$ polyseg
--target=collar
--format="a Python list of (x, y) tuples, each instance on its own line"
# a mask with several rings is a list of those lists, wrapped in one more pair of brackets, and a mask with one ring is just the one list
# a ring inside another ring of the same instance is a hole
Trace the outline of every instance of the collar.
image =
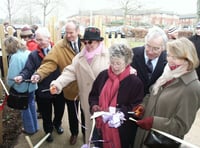
[(78, 44), (78, 37), (75, 41), (71, 41), (72, 46), (74, 43)]

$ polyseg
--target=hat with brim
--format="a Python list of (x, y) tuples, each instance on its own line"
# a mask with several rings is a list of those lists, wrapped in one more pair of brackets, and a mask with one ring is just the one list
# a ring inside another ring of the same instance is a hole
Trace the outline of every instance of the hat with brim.
[(87, 40), (91, 40), (102, 41), (104, 38), (100, 36), (100, 30), (98, 28), (94, 27), (88, 27), (87, 29), (86, 27), (83, 38), (81, 38), (81, 41)]
[(20, 36), (29, 36), (33, 35), (33, 33), (31, 29), (32, 28), (25, 27), (21, 29)]

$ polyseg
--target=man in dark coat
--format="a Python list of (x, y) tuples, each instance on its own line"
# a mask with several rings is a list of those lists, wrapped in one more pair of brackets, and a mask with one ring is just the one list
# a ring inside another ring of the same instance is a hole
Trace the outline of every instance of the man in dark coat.
[(131, 66), (137, 70), (137, 76), (143, 81), (144, 87), (144, 95), (148, 94), (149, 92), (149, 88), (152, 84), (156, 83), (155, 82), (160, 76), (163, 72), (164, 67), (167, 62), (166, 61), (166, 50), (165, 52), (166, 47), (166, 43), (168, 40), (168, 39), (165, 32), (160, 28), (156, 27), (154, 27), (150, 29), (148, 33), (145, 37), (145, 46), (133, 48), (134, 57), (132, 61)]
[[(200, 58), (200, 22), (198, 22), (196, 26), (196, 31), (195, 35), (192, 36), (188, 39), (190, 40), (194, 43), (198, 56), (199, 60)], [(199, 79), (200, 81), (200, 65), (197, 69), (196, 67), (196, 71)]]

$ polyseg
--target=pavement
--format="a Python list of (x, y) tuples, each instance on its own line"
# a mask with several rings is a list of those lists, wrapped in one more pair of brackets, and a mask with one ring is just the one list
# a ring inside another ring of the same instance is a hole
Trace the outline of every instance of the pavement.
[[(49, 142), (44, 141), (40, 147), (41, 148), (81, 148), (81, 147), (83, 144), (83, 138), (81, 132), (79, 132), (77, 143), (74, 145), (70, 145), (69, 142), (70, 134), (68, 124), (67, 110), (65, 110), (65, 113), (63, 117), (63, 121), (62, 125), (64, 129), (64, 133), (60, 135), (57, 134), (56, 131), (53, 132), (54, 140), (52, 143), (47, 143)], [(200, 109), (197, 113), (195, 120), (190, 130), (185, 137), (185, 141), (195, 145), (200, 148), (200, 133), (199, 135), (200, 129)], [(35, 134), (29, 137), (33, 145), (36, 146), (36, 145), (45, 135), (43, 131), (42, 124), (42, 119), (38, 119), (40, 128), (39, 131)], [(26, 135), (22, 133), (18, 138), (17, 143), (14, 147), (15, 148), (30, 148), (30, 147), (25, 137)], [(190, 147), (184, 146), (181, 147), (184, 148), (188, 148)], [(79, 131), (81, 131), (80, 128)]]
[[(83, 144), (83, 139), (81, 131), (81, 129), (79, 129), (79, 134), (77, 139), (77, 143), (74, 145), (70, 145), (69, 143), (69, 139), (71, 135), (69, 129), (68, 122), (67, 107), (66, 105), (65, 111), (62, 122), (62, 126), (64, 129), (64, 133), (60, 135), (58, 134), (57, 134), (56, 130), (53, 131), (53, 135), (54, 141), (51, 143), (49, 143), (45, 141), (42, 144), (39, 148), (80, 148)], [(45, 132), (44, 134), (42, 123), (42, 119), (38, 119), (39, 125), (39, 131), (33, 135), (29, 136), (23, 133), (19, 135), (16, 145), (15, 144), (14, 148), (31, 148), (28, 143), (25, 137), (27, 136), (30, 138), (31, 142), (33, 145), (34, 146), (45, 137)], [(81, 127), (80, 125), (79, 127)]]

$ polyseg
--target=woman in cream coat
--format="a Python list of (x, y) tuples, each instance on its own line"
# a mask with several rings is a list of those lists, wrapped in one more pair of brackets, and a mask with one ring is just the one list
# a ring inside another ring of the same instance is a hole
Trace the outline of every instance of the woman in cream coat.
[(65, 87), (71, 82), (75, 80), (77, 80), (79, 91), (79, 95), (82, 109), (83, 109), (84, 114), (85, 118), (86, 134), (85, 141), (88, 142), (89, 137), (92, 125), (92, 123), (90, 119), (90, 116), (88, 100), (89, 93), (92, 87), (94, 81), (99, 73), (103, 70), (108, 68), (109, 64), (109, 56), (108, 51), (104, 48), (103, 43), (102, 44), (103, 39), (100, 35), (100, 31), (98, 28), (94, 27), (89, 27), (85, 29), (84, 37), (81, 39), (83, 43), (84, 41), (85, 46), (80, 53), (75, 56), (72, 62), (72, 64), (66, 67), (65, 68), (62, 73), (56, 80), (52, 81), (50, 90), (52, 94), (60, 93), (64, 87)]

